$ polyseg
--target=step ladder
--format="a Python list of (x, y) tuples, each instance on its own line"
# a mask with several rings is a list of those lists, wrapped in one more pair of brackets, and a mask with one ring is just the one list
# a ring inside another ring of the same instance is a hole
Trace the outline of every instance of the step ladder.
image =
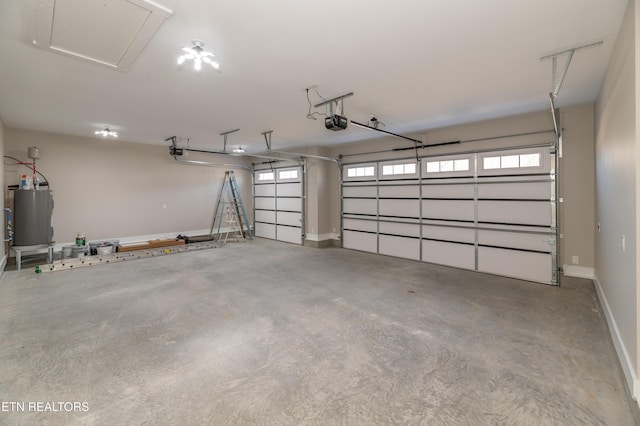
[(215, 234), (218, 245), (225, 245), (230, 236), (238, 241), (244, 241), (244, 231), (246, 230), (249, 239), (253, 240), (253, 232), (247, 216), (235, 175), (233, 171), (226, 171), (214, 213), (210, 234), (214, 236), (214, 230), (216, 230)]

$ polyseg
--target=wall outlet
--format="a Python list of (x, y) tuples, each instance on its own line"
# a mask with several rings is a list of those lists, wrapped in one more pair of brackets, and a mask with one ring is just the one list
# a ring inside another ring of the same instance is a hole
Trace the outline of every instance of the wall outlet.
[(575, 265), (579, 264), (579, 256), (572, 256), (572, 264), (576, 264)]
[(622, 251), (625, 252), (626, 250), (626, 239), (625, 235), (622, 235)]

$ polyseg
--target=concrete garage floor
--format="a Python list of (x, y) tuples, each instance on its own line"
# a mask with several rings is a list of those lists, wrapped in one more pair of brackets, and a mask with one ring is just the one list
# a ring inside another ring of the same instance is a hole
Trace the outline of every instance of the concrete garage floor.
[[(388, 425), (545, 425), (600, 424), (621, 426), (634, 424), (634, 416), (592, 282), (567, 278), (562, 289), (404, 260), (338, 249), (312, 249), (259, 239), (245, 243), (232, 243), (223, 248), (37, 275), (32, 270), (7, 271), (0, 283), (0, 401), (22, 403), (0, 413), (1, 424), (131, 424)], [(77, 411), (64, 411), (74, 406), (57, 402), (80, 402)]]

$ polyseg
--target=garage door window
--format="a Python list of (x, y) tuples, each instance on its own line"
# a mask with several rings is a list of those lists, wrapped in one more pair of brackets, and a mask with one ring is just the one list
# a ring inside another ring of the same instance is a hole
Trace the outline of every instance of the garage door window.
[(468, 176), (472, 171), (473, 165), (472, 158), (468, 155), (455, 157), (451, 156), (434, 158), (424, 159), (422, 168), (423, 177), (428, 178), (438, 178), (449, 177)]
[(364, 167), (351, 167), (347, 168), (347, 177), (371, 177), (375, 176), (375, 170), (374, 166), (368, 166)]
[(498, 156), (484, 157), (483, 162), (483, 169), (487, 170), (494, 169), (524, 168), (533, 167), (540, 167), (540, 162), (541, 154), (539, 153), (534, 153)]
[(416, 163), (403, 163), (401, 164), (388, 164), (382, 166), (382, 175), (386, 176), (407, 175), (416, 174)]
[(297, 179), (298, 177), (298, 170), (293, 169), (295, 170), (287, 170), (279, 171), (278, 176), (279, 180), (293, 179)]
[(463, 159), (449, 160), (432, 161), (428, 161), (426, 166), (426, 170), (428, 174), (435, 173), (443, 173), (463, 171), (469, 171), (470, 163), (468, 158)]
[(261, 172), (259, 173), (258, 174), (258, 181), (262, 182), (269, 181), (273, 181), (274, 179), (274, 173), (272, 172)]

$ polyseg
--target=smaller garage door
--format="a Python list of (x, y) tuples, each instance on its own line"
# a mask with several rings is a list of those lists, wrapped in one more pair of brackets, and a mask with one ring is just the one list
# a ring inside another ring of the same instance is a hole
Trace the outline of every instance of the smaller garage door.
[(254, 188), (254, 206), (255, 236), (297, 244), (303, 244), (303, 227), (304, 223), (303, 206), (303, 179), (301, 167), (288, 167), (255, 171)]

